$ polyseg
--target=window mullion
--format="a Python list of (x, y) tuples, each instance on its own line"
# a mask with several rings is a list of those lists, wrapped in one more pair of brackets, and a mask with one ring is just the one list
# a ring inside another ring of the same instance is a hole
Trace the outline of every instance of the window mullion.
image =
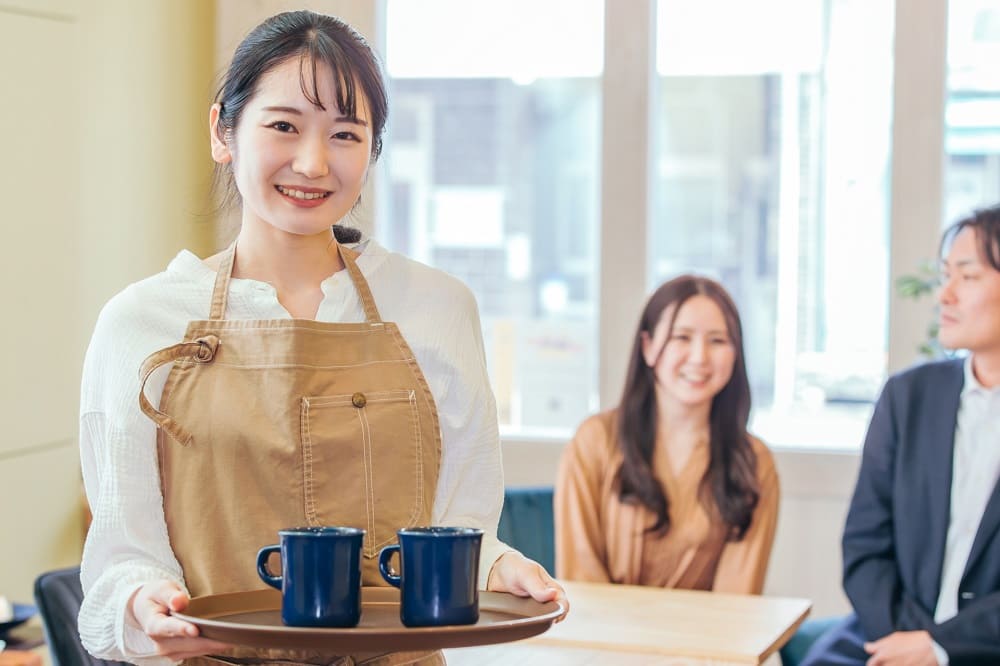
[(891, 162), (890, 238), (890, 306), (888, 329), (888, 371), (894, 372), (914, 363), (918, 357), (918, 348), (926, 338), (927, 328), (933, 316), (931, 301), (901, 300), (895, 293), (894, 285), (900, 276), (915, 273), (923, 260), (933, 258), (941, 226), (943, 193), (944, 135), (948, 4), (946, 0), (897, 0), (895, 12), (893, 131)]
[(605, 5), (605, 30), (603, 90), (601, 181), (599, 346), (600, 350), (599, 388), (601, 408), (607, 408), (617, 403), (623, 382), (635, 327), (647, 290), (647, 225), (651, 210), (649, 185), (653, 146), (651, 125), (654, 90), (655, 53), (655, 0), (620, 2), (608, 0)]

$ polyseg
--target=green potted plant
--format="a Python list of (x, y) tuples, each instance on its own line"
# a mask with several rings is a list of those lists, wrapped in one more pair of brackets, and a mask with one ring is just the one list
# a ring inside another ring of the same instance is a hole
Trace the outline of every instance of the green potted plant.
[[(900, 276), (896, 282), (897, 294), (902, 298), (919, 300), (928, 295), (933, 295), (940, 283), (938, 263), (925, 259), (919, 266), (915, 274)], [(951, 354), (942, 347), (937, 337), (939, 326), (936, 314), (938, 306), (935, 306), (935, 317), (929, 322), (926, 332), (926, 338), (918, 348), (918, 352), (927, 359), (938, 359), (947, 357)]]

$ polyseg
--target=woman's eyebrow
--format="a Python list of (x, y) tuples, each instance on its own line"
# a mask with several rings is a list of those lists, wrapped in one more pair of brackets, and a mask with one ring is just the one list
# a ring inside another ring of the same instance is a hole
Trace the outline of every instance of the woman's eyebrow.
[(366, 127), (368, 125), (366, 121), (362, 119), (357, 117), (345, 116), (341, 116), (337, 118), (336, 117), (335, 122), (343, 122), (360, 125)]
[[(691, 326), (675, 326), (674, 330), (675, 334), (677, 332), (691, 333), (696, 331), (695, 327)], [(703, 332), (710, 335), (717, 334), (728, 335), (728, 332), (724, 329), (708, 329)]]
[[(263, 107), (263, 111), (272, 112), (281, 112), (295, 115), (302, 116), (303, 112), (299, 109), (295, 107), (283, 106), (269, 106)], [(365, 127), (369, 124), (364, 120), (360, 118), (351, 116), (339, 116), (333, 120), (336, 122), (343, 122), (360, 125)]]
[(264, 111), (275, 112), (281, 112), (293, 114), (301, 116), (303, 115), (301, 110), (297, 108), (293, 107), (283, 106), (269, 106), (263, 108)]

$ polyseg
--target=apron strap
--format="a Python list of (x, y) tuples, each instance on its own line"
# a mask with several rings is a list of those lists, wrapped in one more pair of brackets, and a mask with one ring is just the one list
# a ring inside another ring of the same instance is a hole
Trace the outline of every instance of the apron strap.
[(209, 363), (214, 359), (219, 343), (218, 336), (208, 335), (191, 342), (179, 343), (153, 353), (143, 361), (140, 371), (140, 383), (139, 402), (141, 411), (157, 425), (182, 445), (186, 446), (192, 442), (192, 435), (171, 417), (154, 407), (146, 396), (145, 387), (150, 376), (156, 369), (180, 359), (191, 359), (198, 363)]
[[(339, 255), (349, 274), (357, 292), (365, 313), (367, 323), (381, 323), (381, 317), (367, 281), (356, 264), (358, 253), (335, 242)], [(225, 318), (230, 280), (235, 257), (236, 240), (224, 251), (216, 277), (213, 292), (209, 320), (221, 320)]]
[(215, 281), (213, 292), (209, 320), (221, 320), (225, 318), (230, 280), (235, 257), (236, 241), (234, 241), (223, 253)]
[(369, 286), (367, 281), (362, 274), (356, 263), (358, 253), (336, 242), (339, 254), (353, 282), (364, 309), (367, 323), (380, 323), (382, 320)]

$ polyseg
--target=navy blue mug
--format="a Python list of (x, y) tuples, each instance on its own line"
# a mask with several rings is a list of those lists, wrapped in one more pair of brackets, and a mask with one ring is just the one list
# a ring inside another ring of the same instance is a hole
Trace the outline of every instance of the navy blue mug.
[[(416, 527), (397, 530), (399, 544), (384, 547), (380, 552), (379, 567), (383, 578), (392, 585), (401, 589), (400, 617), (403, 624), (409, 627), (474, 624), (479, 618), (478, 578), (482, 529), (457, 527)], [(399, 552), (400, 572), (398, 576), (390, 570), (390, 560), (395, 552)]]
[[(318, 627), (352, 627), (358, 624), (361, 613), (361, 585), (362, 547), (365, 530), (347, 527), (299, 527), (279, 530), (280, 544), (267, 546), (260, 549), (257, 556), (257, 568), (260, 578), (266, 583), (282, 591), (281, 617), (284, 625)], [(280, 576), (274, 575), (268, 568), (268, 558), (274, 552), (280, 552), (282, 571)]]

